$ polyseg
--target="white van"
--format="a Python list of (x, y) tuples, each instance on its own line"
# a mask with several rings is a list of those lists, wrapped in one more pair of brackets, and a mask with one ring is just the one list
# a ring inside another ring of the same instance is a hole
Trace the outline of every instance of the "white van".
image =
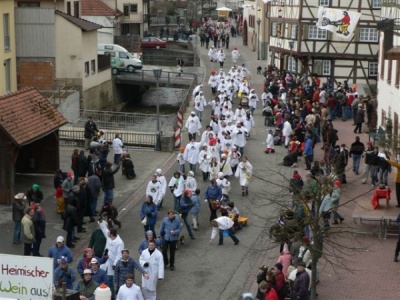
[(119, 58), (123, 61), (125, 65), (127, 70), (132, 73), (136, 70), (140, 70), (143, 68), (142, 63), (142, 61), (136, 58), (129, 52), (124, 48), (121, 46), (114, 44), (98, 44), (97, 53), (100, 55), (108, 55)]

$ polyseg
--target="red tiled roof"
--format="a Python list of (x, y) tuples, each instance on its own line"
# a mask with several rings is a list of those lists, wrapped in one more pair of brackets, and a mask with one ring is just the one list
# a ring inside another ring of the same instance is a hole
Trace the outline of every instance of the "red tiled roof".
[(61, 16), (78, 27), (80, 28), (84, 31), (90, 31), (97, 30), (102, 28), (102, 26), (93, 22), (92, 22), (79, 18), (66, 14), (60, 11), (56, 10), (55, 12), (56, 14)]
[(121, 12), (117, 12), (106, 4), (99, 0), (81, 0), (81, 12), (82, 16), (115, 16), (121, 14)]
[(3, 130), (10, 138), (16, 146), (20, 146), (28, 144), (40, 138), (49, 134), (68, 122), (60, 112), (44, 97), (33, 87), (29, 87), (6, 96), (0, 97), (0, 130)]

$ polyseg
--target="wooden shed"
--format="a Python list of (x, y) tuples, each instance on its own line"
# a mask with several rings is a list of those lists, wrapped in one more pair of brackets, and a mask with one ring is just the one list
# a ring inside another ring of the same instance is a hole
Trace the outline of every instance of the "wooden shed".
[(59, 156), (59, 145), (58, 128), (68, 122), (61, 113), (44, 97), (34, 88), (30, 87), (16, 92), (0, 98), (0, 204), (10, 204), (15, 194), (14, 188), (15, 180), (15, 174), (20, 173), (32, 173), (47, 174), (52, 173), (59, 168), (60, 157)]

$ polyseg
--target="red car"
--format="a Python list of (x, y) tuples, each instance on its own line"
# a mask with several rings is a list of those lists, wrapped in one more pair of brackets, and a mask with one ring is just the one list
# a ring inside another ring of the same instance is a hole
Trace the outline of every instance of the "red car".
[(141, 44), (141, 48), (166, 48), (167, 46), (167, 42), (162, 40), (155, 37), (146, 37), (142, 39)]

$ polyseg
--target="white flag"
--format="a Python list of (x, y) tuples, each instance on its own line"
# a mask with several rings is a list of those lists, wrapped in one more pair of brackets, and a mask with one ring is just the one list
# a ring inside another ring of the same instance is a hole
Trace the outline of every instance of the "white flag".
[(325, 7), (319, 7), (318, 14), (318, 21), (316, 26), (321, 29), (325, 29), (334, 33), (338, 37), (347, 40), (351, 40), (354, 34), (354, 31), (361, 16), (361, 13)]

